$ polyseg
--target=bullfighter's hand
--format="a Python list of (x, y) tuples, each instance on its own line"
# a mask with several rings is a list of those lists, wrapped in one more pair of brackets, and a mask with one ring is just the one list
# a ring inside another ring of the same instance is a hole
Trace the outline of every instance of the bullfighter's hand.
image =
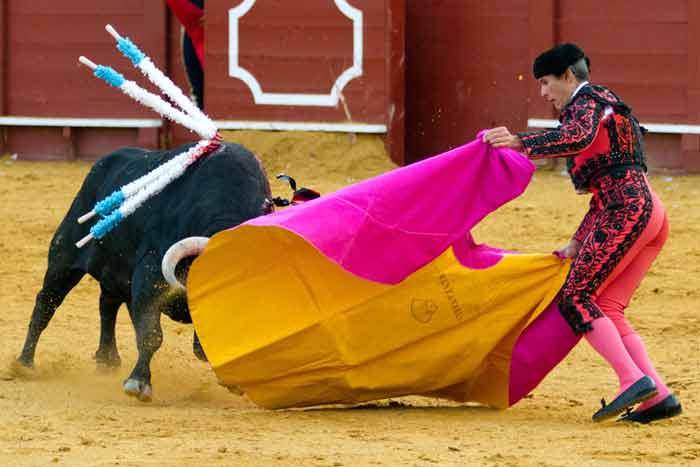
[(576, 257), (580, 248), (580, 243), (573, 238), (567, 245), (553, 252), (553, 254), (562, 259), (572, 258)]
[(500, 148), (504, 147), (519, 150), (523, 149), (522, 143), (519, 136), (511, 134), (509, 130), (505, 127), (496, 127), (485, 132), (483, 138), (483, 142), (489, 144), (495, 148)]

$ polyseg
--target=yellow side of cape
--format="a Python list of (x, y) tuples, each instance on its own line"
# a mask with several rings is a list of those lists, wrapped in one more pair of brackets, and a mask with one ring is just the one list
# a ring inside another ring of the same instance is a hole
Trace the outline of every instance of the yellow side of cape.
[(511, 349), (521, 331), (552, 301), (566, 277), (568, 266), (552, 255), (506, 255), (495, 267), (475, 271), (461, 265), (450, 249), (397, 285), (386, 285), (356, 277), (322, 255), (303, 239), (281, 228), (245, 226), (213, 236), (204, 253), (192, 265), (188, 280), (188, 300), (195, 328), (210, 362), (221, 384), (240, 387), (258, 406), (276, 408), (336, 403), (353, 403), (408, 394), (423, 394), (461, 401), (479, 402), (501, 408), (508, 407), (508, 380)]

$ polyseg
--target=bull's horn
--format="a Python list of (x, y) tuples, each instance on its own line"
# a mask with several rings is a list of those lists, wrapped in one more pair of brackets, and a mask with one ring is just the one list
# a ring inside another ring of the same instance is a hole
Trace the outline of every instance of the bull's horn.
[(161, 268), (165, 280), (173, 287), (184, 290), (185, 286), (175, 277), (175, 269), (177, 265), (183, 258), (191, 256), (197, 256), (202, 253), (209, 240), (209, 237), (188, 237), (173, 244), (166, 252), (162, 260)]

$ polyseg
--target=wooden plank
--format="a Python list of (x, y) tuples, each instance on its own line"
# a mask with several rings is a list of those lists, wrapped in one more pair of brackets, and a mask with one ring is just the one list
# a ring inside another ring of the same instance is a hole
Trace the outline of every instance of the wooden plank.
[(153, 61), (161, 70), (165, 71), (167, 64), (167, 17), (166, 13), (167, 7), (164, 2), (160, 1), (156, 2), (148, 1), (143, 1), (143, 9), (142, 30), (140, 31), (143, 37), (141, 48)]
[[(14, 16), (13, 9), (7, 47), (12, 47), (13, 53), (6, 57), (7, 64), (5, 112), (10, 115), (45, 117), (153, 117), (154, 113), (141, 106), (95, 77), (86, 67), (78, 65), (77, 56), (84, 55), (97, 61), (114, 67), (128, 78), (143, 83), (141, 75), (116, 49), (114, 41), (103, 28), (109, 20), (105, 15), (82, 20), (82, 28), (75, 28), (75, 21), (68, 25), (63, 21), (37, 20), (36, 25), (31, 15)], [(143, 12), (137, 15), (132, 12), (129, 16), (128, 29), (118, 28), (122, 34), (130, 36), (139, 42), (143, 25)], [(37, 27), (44, 34), (33, 34)]]
[(62, 134), (64, 141), (64, 151), (68, 160), (73, 160), (76, 158), (76, 146), (75, 135), (76, 131), (69, 127), (62, 127)]
[(406, 51), (406, 89), (411, 91), (406, 95), (406, 161), (410, 162), (440, 153), (469, 141), (483, 128), (502, 125), (514, 128), (524, 128), (527, 116), (528, 81), (524, 78), (531, 68), (528, 39), (529, 22), (527, 2), (511, 0), (488, 6), (489, 14), (485, 15), (481, 9), (487, 2), (469, 1), (407, 2)]
[(388, 95), (388, 102), (386, 119), (388, 127), (388, 133), (386, 137), (388, 151), (391, 158), (395, 163), (402, 165), (406, 163), (405, 146), (405, 46), (406, 12), (406, 0), (386, 0), (386, 32), (387, 38), (386, 67), (386, 87)]
[(631, 106), (637, 118), (644, 121), (664, 123), (688, 123), (688, 115), (689, 107), (687, 99), (687, 86), (661, 86), (633, 83), (621, 83), (611, 80), (602, 83), (615, 91), (627, 103)]
[(690, 123), (688, 112), (694, 108), (688, 100), (688, 81), (692, 66), (691, 57), (697, 53), (690, 50), (694, 30), (688, 19), (689, 11), (697, 8), (696, 2), (688, 2), (684, 0), (670, 0), (663, 2), (644, 0), (636, 3), (633, 12), (629, 12), (629, 2), (603, 0), (583, 2), (571, 0), (561, 0), (557, 14), (557, 26), (560, 32), (559, 42), (574, 42), (581, 46), (591, 59), (592, 81), (611, 87), (634, 109), (636, 115), (642, 120), (669, 123)]
[(554, 46), (556, 41), (555, 16), (555, 5), (554, 0), (528, 0), (528, 30), (529, 42), (528, 55), (530, 65), (522, 78), (528, 82), (528, 108), (527, 113), (529, 118), (556, 118), (556, 113), (551, 104), (547, 103), (541, 96), (540, 85), (534, 78), (532, 71), (532, 64), (538, 55)]
[(79, 150), (77, 157), (83, 160), (94, 160), (104, 156), (117, 148), (125, 146), (139, 146), (138, 133), (139, 129), (115, 128), (81, 128), (76, 137)]
[[(167, 74), (167, 67), (168, 63), (167, 58), (167, 43), (168, 39), (167, 34), (167, 7), (165, 2), (143, 1), (143, 30), (141, 31), (143, 38), (141, 47), (142, 51), (151, 58), (155, 66)], [(156, 128), (141, 128), (138, 132), (138, 144), (142, 147), (154, 150), (159, 148), (161, 130)], [(142, 77), (138, 82), (145, 87), (148, 78)], [(157, 94), (161, 95), (163, 93), (153, 87), (152, 91)]]
[[(339, 12), (334, 3), (326, 0), (312, 0), (304, 2), (258, 2), (240, 21), (239, 65), (253, 74), (265, 93), (278, 93), (329, 94), (337, 77), (353, 64), (352, 21)], [(207, 112), (216, 119), (225, 120), (332, 122), (347, 122), (347, 116), (341, 103), (334, 107), (291, 105), (259, 105), (254, 102), (252, 92), (243, 81), (229, 76), (229, 27), (228, 12), (232, 6), (230, 0), (213, 0), (206, 3), (206, 96)], [(384, 2), (357, 0), (351, 4), (363, 12), (363, 75), (350, 81), (342, 91), (354, 123), (385, 124), (388, 95), (386, 87), (386, 43)]]
[[(603, 83), (613, 81), (626, 84), (650, 85), (676, 87), (686, 87), (688, 80), (689, 64), (687, 55), (644, 55), (640, 56), (612, 53), (597, 53), (592, 68), (596, 81)], [(654, 64), (653, 69), (649, 66), (650, 62)]]
[(65, 139), (62, 134), (62, 129), (54, 127), (42, 127), (38, 128), (20, 127), (7, 128), (6, 152), (17, 153), (20, 160), (64, 160), (68, 158), (66, 151)]
[(593, 19), (598, 20), (623, 21), (629, 23), (647, 22), (686, 23), (688, 15), (688, 9), (696, 0), (666, 0), (662, 1), (654, 0), (636, 0), (633, 4), (628, 0), (596, 0), (592, 1), (570, 0), (558, 0), (560, 17), (565, 19), (574, 18), (581, 20)]
[[(688, 50), (687, 96), (688, 108), (688, 123), (700, 123), (700, 78), (700, 29), (700, 5), (696, 2), (689, 2), (688, 11), (688, 42), (687, 46)], [(681, 142), (681, 153), (682, 165), (685, 170), (689, 172), (700, 172), (700, 135), (683, 135)]]
[(139, 128), (137, 131), (137, 140), (138, 146), (147, 149), (151, 150), (155, 150), (159, 149), (159, 145), (160, 143), (159, 138), (160, 134), (159, 129), (155, 128)]
[(7, 82), (6, 78), (7, 70), (7, 63), (6, 58), (7, 50), (7, 44), (6, 37), (7, 33), (6, 8), (6, 0), (0, 0), (0, 115), (6, 115), (6, 104)]
[[(91, 48), (97, 45), (113, 44), (115, 42), (103, 27), (110, 22), (122, 35), (127, 36), (138, 42), (142, 41), (144, 27), (143, 23), (144, 19), (142, 12), (132, 13), (112, 16), (105, 14), (91, 16), (77, 15), (64, 15), (59, 18), (42, 14), (36, 15), (16, 15), (13, 8), (10, 12), (12, 26), (8, 40), (14, 45), (20, 43), (37, 47), (70, 46), (76, 49), (83, 48)], [(42, 31), (41, 35), (35, 32)]]
[[(191, 91), (189, 83), (186, 76), (182, 53), (182, 44), (181, 25), (175, 16), (168, 11), (167, 18), (167, 46), (168, 76), (179, 86), (187, 96), (191, 96)], [(168, 147), (178, 146), (192, 141), (192, 133), (179, 125), (167, 123), (165, 142)], [(208, 95), (208, 81), (205, 73), (205, 100)]]
[(687, 57), (687, 81), (688, 95), (689, 123), (700, 124), (700, 20), (700, 5), (696, 2), (689, 2), (688, 31), (687, 48), (688, 52)]
[[(670, 55), (687, 53), (688, 24), (684, 24), (652, 22), (614, 21), (604, 19), (596, 20), (588, 20), (573, 19), (559, 21), (561, 35), (559, 39), (563, 42), (571, 41), (577, 43), (593, 58), (599, 52), (615, 53), (629, 55), (670, 54)], [(624, 36), (624, 40), (619, 39)]]
[[(338, 75), (352, 64), (352, 23), (332, 3), (313, 0), (307, 4), (297, 4), (281, 13), (278, 5), (272, 2), (259, 2), (239, 22), (239, 64), (255, 76), (264, 92), (323, 94), (329, 93)], [(319, 22), (327, 22), (327, 27), (318, 27)], [(218, 52), (213, 48), (212, 53)]]
[(487, 18), (502, 18), (508, 20), (527, 18), (529, 11), (529, 4), (521, 0), (505, 0), (501, 2), (484, 2), (480, 0), (440, 0), (431, 2), (422, 2), (418, 0), (408, 0), (406, 9), (409, 16), (419, 13), (420, 17), (424, 18), (431, 22), (437, 22), (441, 23), (446, 20), (451, 19), (459, 23), (472, 20), (478, 23)]
[[(69, 158), (69, 149), (63, 128), (57, 127), (13, 127), (7, 129), (7, 151), (18, 154), (20, 160), (65, 160)], [(76, 131), (71, 130), (78, 146), (83, 152), (75, 155), (80, 158), (93, 160), (103, 156), (121, 146), (137, 146), (137, 130), (120, 128), (113, 129), (89, 128)]]
[(30, 15), (35, 17), (41, 15), (52, 17), (59, 17), (63, 15), (77, 15), (86, 16), (91, 18), (97, 16), (111, 16), (142, 11), (144, 3), (151, 3), (151, 0), (131, 0), (109, 1), (81, 0), (73, 0), (61, 2), (57, 2), (53, 0), (33, 0), (29, 1), (14, 1), (12, 7), (14, 17), (25, 15)]

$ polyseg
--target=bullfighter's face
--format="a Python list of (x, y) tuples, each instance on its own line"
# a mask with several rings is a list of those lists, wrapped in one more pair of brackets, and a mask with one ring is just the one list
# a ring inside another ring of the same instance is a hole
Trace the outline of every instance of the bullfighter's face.
[(558, 77), (552, 74), (543, 76), (539, 80), (541, 96), (555, 107), (560, 112), (568, 102), (577, 86), (578, 82), (569, 69), (562, 76)]

